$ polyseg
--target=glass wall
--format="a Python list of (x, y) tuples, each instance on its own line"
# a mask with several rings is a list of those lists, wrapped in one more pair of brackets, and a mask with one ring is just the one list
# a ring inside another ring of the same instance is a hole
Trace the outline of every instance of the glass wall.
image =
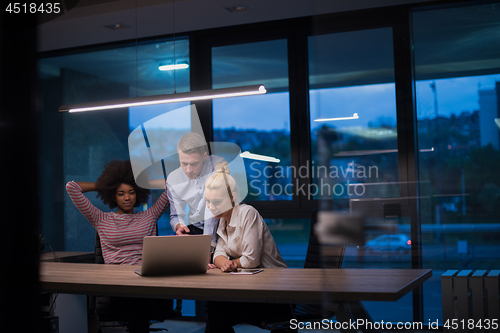
[[(342, 13), (316, 31), (310, 21), (286, 21), (276, 23), (289, 37), (271, 40), (265, 29), (241, 28), (253, 42), (225, 45), (217, 31), (200, 33), (219, 44), (213, 45), (205, 41), (197, 45), (198, 59), (211, 59), (211, 78), (201, 78), (216, 88), (264, 84), (268, 90), (267, 95), (221, 99), (212, 101), (213, 118), (213, 133), (215, 142), (233, 142), (249, 153), (273, 160), (245, 159), (249, 193), (246, 199), (269, 210), (276, 219), (265, 219), (284, 258), (291, 267), (302, 267), (309, 235), (309, 219), (285, 219), (298, 212), (302, 218), (327, 201), (333, 204), (328, 209), (369, 215), (370, 232), (366, 234), (366, 245), (347, 247), (344, 267), (371, 268), (410, 268), (412, 263), (410, 231), (419, 224), (408, 217), (416, 211), (406, 200), (405, 181), (416, 166), (420, 194), (418, 205), (422, 237), (423, 267), (433, 269), (433, 278), (424, 284), (424, 322), (441, 318), (440, 276), (447, 269), (490, 269), (499, 267), (498, 240), (500, 233), (500, 180), (497, 170), (500, 160), (500, 48), (500, 5), (495, 3), (476, 5), (462, 3), (444, 8), (398, 9), (377, 9), (383, 15), (358, 24), (356, 19), (365, 17), (366, 13)], [(165, 108), (140, 108), (77, 114), (57, 113), (61, 104), (190, 91), (190, 68), (168, 71), (158, 70), (161, 65), (189, 64), (189, 39), (179, 39), (174, 43), (169, 40), (158, 40), (67, 52), (39, 59), (39, 72), (43, 110), (40, 123), (40, 168), (43, 235), (55, 250), (93, 251), (94, 230), (73, 206), (63, 188), (68, 180), (94, 181), (100, 174), (105, 163), (112, 159), (128, 159), (128, 137), (132, 130), (163, 113), (189, 104), (172, 105)], [(365, 303), (374, 320), (407, 321), (413, 320), (411, 294), (397, 302)], [(415, 123), (417, 165), (406, 164), (413, 149), (400, 143), (415, 140), (405, 131), (397, 130)], [(166, 125), (173, 141), (191, 126), (191, 118)], [(393, 58), (401, 53), (401, 39), (409, 43), (411, 34), (414, 59)], [(308, 195), (298, 195), (297, 177), (306, 185), (313, 202), (307, 202)], [(416, 106), (416, 118), (410, 109), (401, 109), (400, 95)], [(168, 213), (160, 221), (160, 234), (169, 234)], [(411, 71), (415, 74), (414, 92), (400, 92), (411, 80)], [(90, 194), (91, 201), (102, 210), (110, 210)], [(393, 10), (403, 16), (394, 25)], [(408, 11), (413, 15), (406, 26), (398, 25), (408, 19)], [(301, 79), (306, 72), (309, 76), (307, 84)], [(390, 233), (378, 227), (392, 226)], [(291, 133), (291, 128), (301, 128), (300, 133)], [(160, 194), (154, 191), (149, 204)], [(298, 125), (296, 119), (304, 119), (311, 119)], [(291, 117), (290, 99), (299, 102), (293, 104)]]
[[(64, 78), (65, 71), (80, 75), (79, 81), (86, 80), (85, 85), (89, 88), (92, 83), (107, 83), (111, 86), (118, 85), (126, 86), (126, 93), (116, 98), (125, 97), (147, 96), (177, 92), (185, 92), (190, 90), (189, 77), (190, 73), (189, 62), (189, 39), (178, 39), (174, 42), (169, 40), (161, 40), (128, 44), (115, 47), (104, 47), (87, 51), (58, 56), (42, 58), (38, 61), (39, 79), (58, 78)], [(99, 89), (94, 89), (91, 94), (83, 95), (86, 91), (81, 91), (81, 98), (74, 97), (71, 101), (66, 95), (64, 103), (72, 103), (89, 102), (101, 100)], [(161, 70), (159, 66), (186, 64), (188, 68), (173, 70)], [(66, 88), (76, 94), (84, 83), (79, 85), (67, 83)]]
[[(88, 51), (42, 58), (38, 63), (43, 108), (41, 117), (40, 148), (42, 191), (42, 234), (55, 250), (80, 251), (93, 251), (94, 243), (94, 229), (77, 210), (65, 192), (64, 187), (67, 181), (95, 181), (101, 173), (105, 164), (113, 159), (129, 160), (128, 137), (131, 130), (162, 112), (169, 111), (169, 107), (160, 108), (122, 109), (94, 112), (70, 113), (57, 113), (60, 105), (84, 102), (189, 91), (189, 41), (185, 39), (178, 39), (174, 42), (167, 40), (158, 40), (111, 47), (92, 49)], [(96, 193), (89, 193), (88, 197), (94, 205), (105, 211), (110, 211), (100, 200), (95, 197)], [(175, 64), (187, 64), (188, 68), (173, 70), (161, 70), (159, 66)], [(160, 231), (165, 233), (170, 230), (161, 224), (169, 222), (161, 220)], [(152, 200), (159, 196), (157, 191), (153, 191)]]
[[(292, 167), (291, 158), (290, 127), (290, 107), (288, 85), (288, 62), (287, 39), (212, 47), (212, 76), (213, 88), (235, 87), (256, 84), (264, 84), (269, 92), (265, 95), (213, 100), (213, 117), (214, 141), (231, 142), (238, 144), (242, 151), (261, 156), (255, 158), (271, 157), (274, 161), (247, 158), (244, 159), (248, 183), (248, 194), (245, 201), (268, 201), (291, 200), (296, 191), (292, 180), (298, 168)], [(289, 267), (303, 268), (309, 237), (310, 219), (265, 219), (266, 223), (271, 231), (281, 253)]]
[(287, 264), (289, 268), (303, 268), (304, 266), (307, 249), (309, 243), (310, 227), (311, 223), (310, 219), (265, 219), (265, 221), (274, 238), (280, 252), (280, 253)]
[[(151, 150), (163, 155), (163, 163), (166, 175), (180, 166), (177, 154), (177, 143), (182, 136), (191, 131), (192, 125), (191, 113), (189, 108), (190, 102), (183, 102), (179, 103), (173, 103), (147, 106), (133, 107), (129, 108), (129, 136), (128, 143), (130, 157), (132, 160), (134, 152), (130, 142), (135, 139), (143, 140), (144, 135)], [(168, 235), (175, 234), (170, 225), (170, 208), (168, 208), (158, 221), (158, 235)], [(140, 208), (145, 210), (155, 202), (161, 195), (163, 190), (154, 189), (146, 205)], [(149, 164), (150, 158), (149, 153), (143, 154), (138, 151), (136, 156), (144, 155), (146, 164)], [(141, 130), (133, 132), (136, 128), (141, 128)], [(186, 205), (186, 214), (190, 208)], [(168, 116), (164, 116), (166, 112), (170, 112)], [(133, 136), (139, 134), (139, 139)], [(200, 122), (197, 118), (195, 121)]]
[[(212, 48), (212, 88), (234, 87), (258, 84), (264, 84), (269, 92), (264, 95), (213, 100), (213, 117), (214, 141), (231, 142), (238, 144), (243, 152), (248, 152), (255, 155), (257, 159), (244, 158), (248, 181), (248, 195), (245, 201), (265, 201), (292, 200), (292, 180), (290, 135), (290, 116), (288, 82), (288, 65), (287, 40), (274, 40), (270, 41), (222, 46)], [(262, 156), (273, 159), (271, 161), (261, 161)]]
[(431, 198), (421, 209), (423, 266), (433, 269), (433, 278), (424, 285), (425, 318), (435, 320), (442, 317), (440, 277), (447, 269), (495, 269), (499, 267), (500, 207), (500, 177), (497, 171), (500, 160), (500, 115), (499, 111), (500, 93), (500, 6), (498, 3), (418, 12), (413, 13), (413, 24), (415, 57), (416, 97), (420, 181), (431, 185)]
[[(347, 245), (343, 266), (347, 268), (411, 268), (411, 258), (410, 219), (399, 213), (389, 213), (399, 204), (400, 190), (398, 156), (398, 141), (392, 28), (383, 28), (310, 36), (308, 40), (310, 120), (312, 160), (310, 164), (312, 181), (316, 185), (317, 193), (311, 193), (314, 199), (333, 202), (333, 211), (365, 215), (366, 223), (374, 227), (366, 231), (366, 245)], [(412, 319), (412, 295), (408, 295), (396, 303), (374, 302), (363, 303), (374, 320), (399, 321)], [(392, 225), (392, 230), (382, 228)]]
[[(333, 199), (336, 209), (349, 210), (349, 199), (398, 196), (398, 187), (390, 184), (399, 181), (397, 153), (397, 131), (392, 34), (391, 28), (376, 29), (314, 36), (309, 37), (309, 51), (310, 119), (312, 160), (311, 167), (319, 172), (311, 173), (314, 182), (321, 190), (313, 194), (314, 199)], [(366, 186), (348, 187), (356, 184), (371, 184)], [(323, 155), (327, 155), (325, 160), (322, 160)], [(327, 150), (321, 154), (320, 149)]]

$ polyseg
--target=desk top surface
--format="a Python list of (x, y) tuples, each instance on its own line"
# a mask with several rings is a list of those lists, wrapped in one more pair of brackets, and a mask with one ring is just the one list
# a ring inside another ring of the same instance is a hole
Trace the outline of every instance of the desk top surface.
[(78, 252), (72, 251), (74, 252), (64, 251), (56, 251), (54, 252), (44, 252), (40, 254), (40, 261), (46, 261), (69, 262), (93, 262), (95, 256), (94, 252)]
[(136, 297), (208, 300), (226, 300), (252, 302), (309, 303), (321, 303), (323, 297), (338, 300), (395, 301), (414, 289), (432, 276), (432, 271), (428, 269), (300, 269), (266, 268), (263, 272), (253, 275), (233, 275), (222, 272), (218, 269), (209, 270), (206, 274), (181, 276), (151, 277), (142, 277), (133, 272), (141, 266), (40, 262), (40, 285), (42, 291), (63, 293)]

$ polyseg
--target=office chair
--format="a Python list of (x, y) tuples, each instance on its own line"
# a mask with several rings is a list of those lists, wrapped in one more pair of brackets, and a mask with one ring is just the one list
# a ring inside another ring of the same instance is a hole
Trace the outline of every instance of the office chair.
[[(131, 323), (136, 321), (147, 320), (151, 325), (151, 322), (162, 322), (168, 319), (181, 317), (182, 315), (179, 307), (173, 308), (173, 300), (159, 300), (155, 299), (147, 300), (147, 302), (155, 303), (159, 306), (150, 307), (151, 309), (147, 314), (147, 316), (137, 316), (141, 311), (137, 311), (138, 305), (133, 303), (138, 299), (132, 298), (120, 298), (125, 303), (130, 303), (132, 311), (123, 313), (123, 307), (117, 306), (110, 297), (98, 296), (94, 296), (93, 301), (89, 302), (92, 307), (91, 311), (95, 311), (99, 322), (118, 322), (124, 324), (100, 325), (98, 329), (98, 333), (101, 333), (103, 327), (125, 326), (130, 327)], [(102, 249), (100, 239), (97, 232), (95, 234), (95, 264), (104, 264), (104, 259), (102, 253)], [(168, 330), (162, 328), (149, 328), (149, 331), (157, 331)]]
[[(338, 321), (347, 322), (353, 318), (356, 320), (363, 319), (373, 322), (360, 301), (353, 302), (341, 301), (343, 302), (330, 301), (323, 304), (297, 304), (293, 312), (295, 318), (299, 322), (320, 322), (325, 319), (336, 317)], [(315, 226), (317, 222), (317, 211), (312, 211), (310, 230), (310, 234), (304, 267), (304, 269), (313, 268), (332, 268), (341, 269), (345, 252), (345, 245), (341, 245), (329, 246), (320, 244), (315, 233)], [(276, 333), (281, 332), (297, 332), (291, 328), (289, 322), (261, 322), (253, 325)], [(350, 333), (355, 331), (348, 329), (341, 329), (341, 333)], [(378, 330), (367, 330), (365, 331), (374, 333)]]

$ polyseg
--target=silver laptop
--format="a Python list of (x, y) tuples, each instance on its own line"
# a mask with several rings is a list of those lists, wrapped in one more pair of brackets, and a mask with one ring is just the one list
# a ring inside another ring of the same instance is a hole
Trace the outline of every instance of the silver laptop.
[(206, 273), (210, 253), (211, 235), (191, 235), (187, 236), (148, 236), (144, 238), (143, 245), (142, 264), (141, 268), (134, 271), (141, 276), (176, 275), (185, 275)]

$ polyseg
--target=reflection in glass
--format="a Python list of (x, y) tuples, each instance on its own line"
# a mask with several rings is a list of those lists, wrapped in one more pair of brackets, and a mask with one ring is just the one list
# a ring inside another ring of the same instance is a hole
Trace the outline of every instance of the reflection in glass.
[[(321, 204), (335, 211), (362, 215), (364, 220), (366, 245), (346, 245), (343, 268), (411, 268), (409, 206), (407, 200), (400, 198), (400, 187), (407, 185), (399, 183), (396, 107), (392, 31), (391, 27), (314, 36), (309, 37), (309, 86), (311, 145), (312, 159), (309, 165), (314, 186), (311, 194), (314, 199), (322, 199)], [(411, 320), (411, 296), (407, 296), (389, 307), (383, 302), (362, 302), (374, 320), (394, 321)]]
[[(43, 180), (41, 197), (44, 202), (43, 207), (51, 207), (42, 212), (42, 231), (48, 242), (54, 245), (56, 249), (71, 251), (93, 251), (95, 230), (84, 221), (82, 216), (60, 192), (64, 187), (65, 182), (75, 179), (92, 181), (98, 178), (104, 165), (112, 159), (124, 160), (129, 158), (127, 140), (131, 130), (149, 119), (138, 112), (131, 111), (129, 123), (129, 110), (125, 108), (112, 111), (94, 112), (75, 114), (57, 114), (57, 108), (61, 105), (105, 100), (190, 91), (189, 68), (172, 71), (160, 71), (158, 66), (176, 63), (189, 63), (189, 39), (176, 38), (175, 44), (170, 40), (149, 40), (144, 42), (102, 46), (71, 52), (61, 51), (58, 56), (40, 58), (37, 65), (43, 103), (40, 121), (40, 160), (49, 164), (40, 170)], [(101, 209), (107, 210), (92, 193), (89, 199)], [(152, 203), (157, 200), (158, 195), (153, 193)], [(64, 130), (52, 131), (60, 127)]]
[(310, 219), (264, 219), (267, 225), (274, 238), (280, 252), (280, 253), (287, 264), (289, 268), (304, 268), (310, 233), (311, 221)]
[[(176, 103), (159, 105), (145, 106), (129, 108), (129, 133), (128, 142), (130, 158), (139, 161), (143, 161), (138, 163), (144, 165), (144, 170), (149, 166), (151, 159), (147, 146), (150, 145), (150, 140), (154, 143), (153, 148), (157, 153), (158, 156), (172, 156), (163, 163), (167, 165), (165, 171), (168, 177), (167, 169), (171, 171), (180, 166), (177, 154), (176, 146), (179, 139), (186, 133), (191, 132), (192, 126), (190, 107), (190, 102), (184, 102), (182, 103)], [(158, 231), (159, 235), (168, 235), (172, 234), (172, 230), (170, 226), (170, 212), (169, 208), (158, 221)], [(161, 195), (162, 190), (153, 190), (150, 199), (147, 205), (141, 208), (144, 210), (149, 206), (153, 204), (157, 198)], [(143, 129), (144, 124), (149, 124), (146, 144)], [(178, 109), (189, 109), (189, 112), (174, 112)], [(164, 178), (163, 167), (160, 172), (158, 179)], [(164, 121), (154, 121), (155, 118)], [(169, 116), (161, 117), (166, 114), (167, 112)], [(144, 141), (142, 145), (137, 143)], [(133, 146), (132, 150), (129, 146)]]
[(412, 17), (414, 34), (416, 93), (419, 174), (420, 180), (429, 184), (431, 196), (427, 203), (420, 205), (422, 236), (423, 267), (433, 269), (433, 278), (424, 285), (425, 320), (441, 318), (440, 277), (447, 269), (491, 269), (500, 266), (499, 250), (500, 224), (500, 177), (498, 170), (500, 159), (500, 132), (495, 120), (499, 118), (500, 76), (499, 70), (500, 46), (500, 6), (494, 3), (490, 4), (415, 12)]
[(213, 100), (213, 113), (214, 141), (231, 142), (238, 144), (243, 152), (269, 157), (273, 161), (266, 161), (244, 158), (244, 162), (248, 177), (248, 192), (247, 201), (276, 200), (291, 200), (293, 192), (292, 179), (290, 168), (291, 163), (290, 142), (287, 49), (286, 39), (271, 41), (216, 47), (212, 49), (212, 71), (213, 88), (223, 88), (233, 86), (242, 86), (252, 84), (264, 84), (269, 92), (265, 95)]
[[(316, 199), (333, 200), (335, 208), (348, 211), (350, 198), (399, 197), (399, 187), (392, 184), (398, 181), (396, 111), (391, 28), (360, 31), (314, 36), (309, 37), (310, 106), (312, 162), (310, 162), (311, 174), (315, 187), (311, 194)], [(371, 50), (375, 39), (377, 46)], [(362, 186), (352, 187), (356, 184), (363, 184)]]
[[(160, 70), (158, 66), (174, 64), (174, 46), (175, 48), (175, 64), (189, 64), (189, 39), (178, 39), (174, 42), (165, 40), (144, 42), (138, 45), (134, 43), (124, 47), (111, 47), (107, 49), (41, 59), (38, 68), (40, 78), (45, 79), (57, 77), (65, 77), (64, 71), (76, 72), (80, 74), (79, 80), (86, 80), (88, 85), (93, 80), (106, 81), (109, 86), (118, 85), (124, 85), (128, 88), (126, 96), (120, 95), (106, 99), (157, 95), (178, 92), (186, 92), (190, 90), (189, 78), (190, 72), (189, 68), (164, 71)], [(63, 104), (90, 102), (102, 100), (99, 90), (95, 90), (93, 94), (88, 94), (84, 100), (71, 101), (65, 100)], [(93, 89), (89, 85), (86, 89)], [(85, 83), (80, 81), (80, 85)]]

